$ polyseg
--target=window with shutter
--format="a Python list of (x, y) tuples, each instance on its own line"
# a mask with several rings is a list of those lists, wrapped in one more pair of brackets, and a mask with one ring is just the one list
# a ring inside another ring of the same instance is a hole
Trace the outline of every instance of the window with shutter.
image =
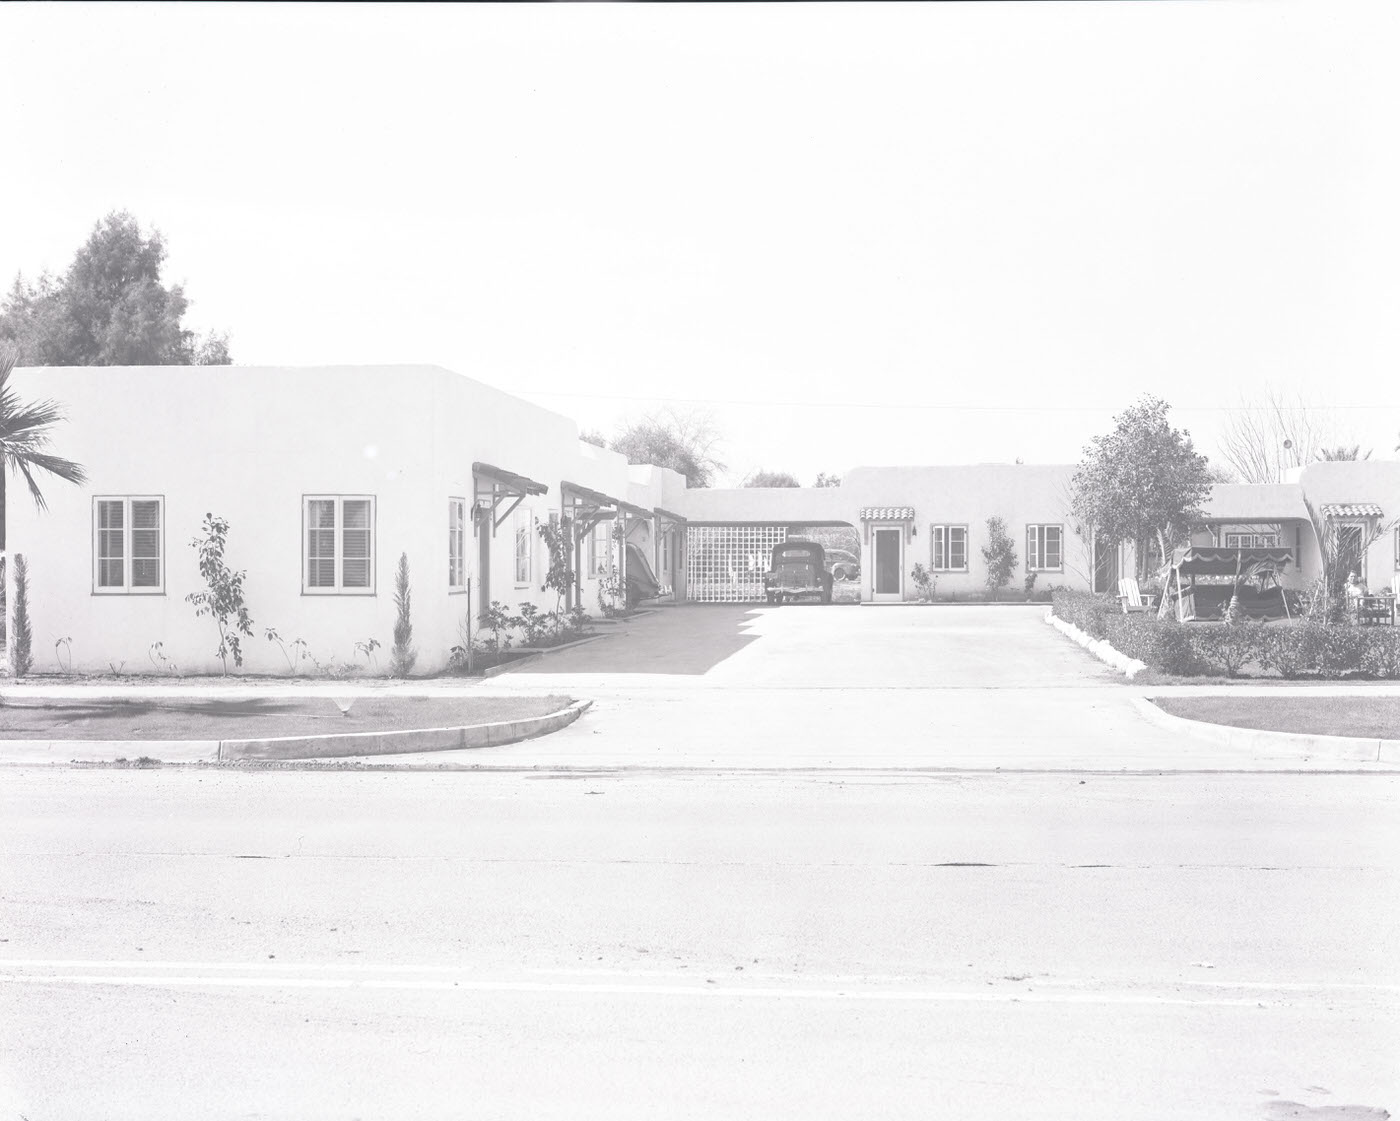
[(936, 525), (931, 527), (932, 533), (932, 568), (936, 571), (967, 571), (967, 527), (959, 525)]
[(94, 592), (106, 594), (164, 594), (163, 545), (163, 499), (157, 496), (105, 497), (94, 498)]
[(1063, 526), (1054, 524), (1027, 525), (1026, 556), (1026, 571), (1063, 571)]
[(369, 496), (324, 496), (304, 496), (304, 591), (313, 594), (374, 594), (374, 498)]
[(449, 591), (465, 591), (466, 499), (462, 497), (451, 497), (449, 501), (449, 524), (448, 528), (449, 544)]

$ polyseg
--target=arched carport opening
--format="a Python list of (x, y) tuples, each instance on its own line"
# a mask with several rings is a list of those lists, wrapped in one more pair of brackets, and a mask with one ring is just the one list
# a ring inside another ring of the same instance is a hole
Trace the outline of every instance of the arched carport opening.
[(691, 602), (728, 603), (765, 602), (763, 576), (769, 569), (773, 547), (790, 539), (812, 540), (844, 555), (828, 559), (827, 568), (838, 562), (858, 579), (860, 558), (859, 532), (851, 522), (824, 520), (788, 522), (689, 522), (686, 527), (686, 596)]

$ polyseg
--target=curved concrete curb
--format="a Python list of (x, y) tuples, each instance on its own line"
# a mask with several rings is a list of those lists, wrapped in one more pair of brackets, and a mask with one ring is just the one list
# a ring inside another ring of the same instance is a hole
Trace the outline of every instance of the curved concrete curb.
[(1147, 719), (1161, 727), (1203, 741), (1241, 750), (1299, 758), (1325, 757), (1339, 761), (1400, 764), (1400, 740), (1392, 740), (1293, 733), (1237, 727), (1177, 716), (1164, 710), (1147, 697), (1132, 697), (1134, 704)]
[(261, 739), (191, 740), (0, 740), (0, 763), (22, 765), (49, 763), (135, 761), (145, 758), (164, 763), (308, 759), (425, 752), (501, 745), (545, 735), (575, 722), (591, 705), (592, 701), (574, 701), (561, 710), (541, 716), (470, 726)]
[(1073, 641), (1107, 664), (1122, 671), (1130, 679), (1147, 668), (1146, 664), (1139, 660), (1130, 658), (1120, 652), (1106, 641), (1094, 639), (1076, 626), (1058, 617), (1051, 610), (1046, 612), (1045, 621)]
[(574, 722), (591, 706), (592, 701), (574, 701), (564, 709), (542, 716), (471, 726), (266, 739), (220, 740), (216, 758), (220, 761), (255, 759), (303, 759), (428, 752), (502, 745), (536, 737), (558, 730)]

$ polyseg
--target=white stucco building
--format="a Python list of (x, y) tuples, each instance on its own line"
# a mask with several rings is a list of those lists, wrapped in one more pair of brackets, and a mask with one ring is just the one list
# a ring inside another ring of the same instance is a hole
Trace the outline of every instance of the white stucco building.
[(408, 558), (419, 671), (439, 670), (485, 604), (531, 602), (552, 610), (558, 597), (540, 588), (549, 553), (536, 528), (553, 514), (604, 518), (578, 545), (581, 602), (595, 611), (599, 566), (606, 563), (610, 525), (625, 518), (631, 539), (670, 570), (657, 573), (663, 583), (681, 584), (679, 530), (663, 513), (684, 496), (684, 478), (669, 470), (627, 465), (624, 457), (579, 441), (575, 422), (438, 367), (216, 368), (149, 367), (17, 369), (11, 381), (21, 400), (54, 399), (67, 415), (57, 435), (63, 454), (86, 467), (88, 487), (46, 482), (46, 513), (12, 488), (7, 511), (7, 553), (27, 558), (36, 669), (56, 669), (55, 641), (69, 639), (61, 654), (78, 671), (152, 670), (151, 643), (185, 671), (215, 670), (216, 631), (184, 598), (204, 588), (192, 542), (210, 512), (229, 523), (226, 563), (247, 573), (244, 592), (257, 634), (242, 640), (247, 672), (286, 672), (284, 654), (263, 633), (273, 627), (288, 643), (299, 639), (325, 665), (354, 662), (355, 644), (378, 640), (383, 660), (393, 631), (395, 569), (401, 554)]
[[(571, 598), (596, 615), (600, 580), (629, 554), (610, 539), (617, 524), (672, 601), (759, 602), (772, 544), (819, 529), (853, 528), (860, 553), (859, 599), (880, 602), (916, 598), (910, 573), (917, 562), (937, 577), (939, 598), (964, 598), (985, 589), (987, 518), (1001, 518), (1019, 556), (1010, 590), (1061, 586), (1112, 591), (1133, 547), (1098, 539), (1070, 513), (1071, 465), (855, 467), (837, 489), (692, 489), (672, 470), (627, 464), (622, 456), (580, 441), (575, 422), (444, 368), (426, 366), (302, 368), (206, 367), (16, 369), (11, 382), (21, 401), (56, 400), (67, 418), (55, 432), (55, 451), (87, 468), (86, 487), (44, 481), (48, 510), (40, 513), (11, 479), (5, 549), (27, 559), (35, 670), (143, 672), (160, 668), (151, 648), (186, 672), (216, 671), (216, 628), (185, 600), (205, 587), (192, 543), (209, 513), (229, 523), (226, 563), (247, 573), (244, 592), (256, 632), (243, 640), (246, 672), (287, 672), (283, 649), (264, 637), (269, 627), (326, 666), (357, 661), (357, 644), (379, 643), (378, 659), (386, 662), (395, 619), (394, 574), (400, 555), (408, 558), (419, 673), (440, 670), (491, 602), (559, 607), (557, 595), (541, 587), (550, 557), (538, 527), (566, 515), (577, 525)], [(1195, 544), (1286, 546), (1295, 562), (1285, 582), (1305, 585), (1321, 571), (1316, 523), (1370, 542), (1358, 562), (1369, 585), (1386, 588), (1400, 568), (1400, 529), (1375, 532), (1400, 510), (1400, 461), (1311, 464), (1286, 485), (1215, 487)]]

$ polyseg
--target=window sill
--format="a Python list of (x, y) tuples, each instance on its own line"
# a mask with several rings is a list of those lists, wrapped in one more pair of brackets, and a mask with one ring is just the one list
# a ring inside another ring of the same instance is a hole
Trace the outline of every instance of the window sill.
[(467, 589), (464, 587), (449, 587), (448, 592), (449, 596), (467, 595)]
[(102, 589), (93, 591), (89, 594), (94, 597), (119, 597), (123, 598), (136, 597), (163, 597), (168, 593), (163, 589)]
[(378, 594), (372, 590), (351, 591), (347, 590), (317, 590), (302, 589), (301, 596), (311, 598), (373, 598)]

